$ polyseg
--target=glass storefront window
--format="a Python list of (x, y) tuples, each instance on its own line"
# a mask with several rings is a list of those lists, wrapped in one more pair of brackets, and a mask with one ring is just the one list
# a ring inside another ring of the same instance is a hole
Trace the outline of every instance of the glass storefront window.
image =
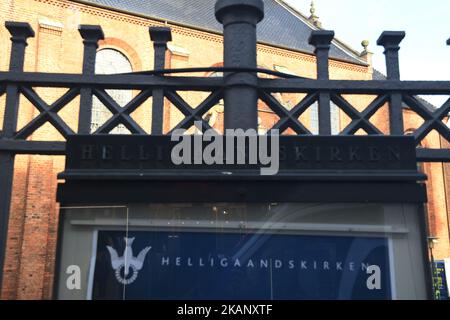
[[(417, 207), (413, 205), (377, 204), (223, 203), (133, 204), (125, 206), (62, 208), (63, 233), (60, 240), (57, 297), (63, 299), (260, 299), (390, 299), (425, 298), (425, 284), (411, 279), (422, 279), (418, 274), (423, 271)], [(66, 271), (71, 266), (80, 267), (80, 289), (70, 289), (67, 284), (69, 275)]]

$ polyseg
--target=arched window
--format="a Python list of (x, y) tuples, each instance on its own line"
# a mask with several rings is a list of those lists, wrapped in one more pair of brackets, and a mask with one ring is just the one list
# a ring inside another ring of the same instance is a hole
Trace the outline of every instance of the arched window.
[(220, 72), (216, 71), (212, 73), (208, 76), (211, 77), (222, 77), (224, 76), (223, 72)]
[[(111, 74), (132, 72), (132, 67), (130, 62), (125, 55), (114, 49), (102, 49), (97, 52), (96, 58), (95, 73), (98, 74)], [(94, 96), (93, 99), (92, 113), (91, 130), (93, 132), (103, 125), (112, 115), (110, 111)], [(107, 90), (107, 93), (122, 107), (126, 105), (132, 98), (132, 90)], [(130, 132), (121, 124), (114, 129), (109, 133), (118, 134), (125, 134)]]
[[(218, 104), (212, 107), (206, 114), (204, 118), (213, 129), (216, 124), (217, 127), (217, 122), (219, 118), (219, 113), (223, 113), (224, 111), (224, 102), (222, 98), (218, 103)], [(216, 71), (209, 74), (209, 77), (222, 77), (224, 76), (223, 72), (220, 72)]]
[[(335, 104), (332, 102), (330, 102), (331, 124), (331, 131), (332, 135), (338, 135), (340, 132), (340, 122), (339, 107)], [(310, 106), (310, 128), (312, 133), (316, 135), (319, 133), (318, 103), (316, 102)]]

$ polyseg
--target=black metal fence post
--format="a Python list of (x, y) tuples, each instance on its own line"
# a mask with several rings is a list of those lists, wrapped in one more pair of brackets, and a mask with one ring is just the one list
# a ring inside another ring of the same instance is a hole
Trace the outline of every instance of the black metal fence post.
[[(387, 80), (400, 80), (399, 55), (398, 53), (400, 48), (399, 45), (405, 36), (405, 32), (389, 31), (384, 31), (381, 35), (377, 42), (377, 44), (384, 47), (385, 49), (384, 53), (386, 57), (386, 64)], [(403, 115), (402, 106), (402, 95), (399, 93), (393, 93), (390, 95), (389, 110), (390, 132), (391, 135), (403, 135), (404, 133)]]
[[(84, 75), (91, 75), (95, 74), (96, 52), (98, 48), (98, 41), (104, 39), (104, 35), (100, 26), (92, 25), (80, 25), (79, 32), (84, 41), (83, 69), (82, 71)], [(92, 106), (93, 99), (92, 94), (92, 88), (82, 88), (80, 91), (80, 104), (78, 126), (78, 134), (88, 134), (91, 132)]]
[[(170, 28), (166, 27), (150, 27), (149, 29), (150, 37), (153, 42), (154, 46), (154, 70), (161, 70), (165, 68), (165, 64), (167, 47), (167, 42), (172, 40), (171, 32)], [(151, 134), (163, 134), (164, 114), (164, 91), (161, 87), (160, 89), (155, 89), (152, 94), (153, 98), (152, 103), (152, 125)]]
[[(217, 20), (223, 24), (224, 46), (224, 67), (257, 68), (257, 54), (256, 47), (257, 43), (256, 26), (264, 18), (264, 3), (260, 0), (218, 0), (215, 6), (215, 12)], [(225, 73), (225, 79), (224, 106), (225, 113), (224, 118), (224, 128), (227, 129), (257, 129), (258, 112), (257, 108), (258, 98), (257, 85), (258, 81), (256, 72), (240, 72), (238, 73)]]
[[(6, 249), (10, 208), (11, 203), (14, 169), (14, 161), (15, 155), (13, 151), (0, 151), (0, 289), (1, 291), (3, 280), (3, 271)], [(25, 51), (27, 44), (27, 39), (34, 36), (34, 31), (28, 23), (10, 22), (6, 22), (5, 25), (11, 35), (11, 39), (12, 43), (9, 70), (11, 72), (23, 72), (24, 65)], [(3, 125), (2, 138), (12, 138), (17, 130), (18, 110), (20, 93), (17, 84), (8, 84), (6, 88), (6, 99)]]
[[(315, 47), (315, 53), (317, 61), (317, 79), (322, 80), (329, 80), (329, 52), (331, 43), (334, 37), (334, 32), (326, 30), (313, 30), (309, 39), (309, 43)], [(330, 93), (322, 92), (319, 94), (318, 107), (319, 129), (319, 135), (332, 135), (331, 124)]]

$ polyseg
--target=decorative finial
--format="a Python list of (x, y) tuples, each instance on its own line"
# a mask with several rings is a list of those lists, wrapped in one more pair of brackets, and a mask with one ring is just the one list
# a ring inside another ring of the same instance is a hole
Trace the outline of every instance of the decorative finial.
[(368, 40), (363, 40), (361, 43), (362, 47), (364, 48), (363, 53), (364, 53), (368, 52), (368, 48), (369, 44), (370, 44)]
[(311, 15), (308, 20), (315, 26), (318, 28), (320, 28), (322, 27), (322, 23), (319, 21), (319, 17), (315, 14), (316, 12), (315, 4), (314, 1), (311, 1), (310, 11)]
[(371, 66), (372, 64), (372, 57), (373, 53), (370, 51), (369, 46), (370, 42), (367, 40), (363, 40), (361, 43), (363, 50), (360, 54), (359, 56), (364, 60)]
[(314, 1), (311, 1), (311, 5), (309, 6), (311, 6), (310, 11), (311, 15), (314, 15), (316, 8), (315, 10), (315, 5)]

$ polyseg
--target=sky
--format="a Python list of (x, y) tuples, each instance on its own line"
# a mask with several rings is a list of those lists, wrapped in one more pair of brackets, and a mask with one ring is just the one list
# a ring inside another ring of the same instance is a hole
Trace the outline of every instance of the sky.
[[(369, 48), (374, 54), (373, 62), (374, 67), (385, 74), (385, 62), (382, 47), (377, 47), (376, 42), (382, 31), (406, 31), (406, 36), (400, 45), (400, 71), (402, 80), (450, 80), (450, 46), (445, 45), (450, 36), (450, 0), (319, 0), (315, 0), (316, 13), (319, 17), (324, 29), (335, 31), (336, 37), (358, 51), (362, 50), (361, 41), (367, 39), (370, 43)], [(311, 0), (284, 0), (307, 16), (310, 15), (310, 6)], [(436, 102), (443, 98), (435, 98)]]

